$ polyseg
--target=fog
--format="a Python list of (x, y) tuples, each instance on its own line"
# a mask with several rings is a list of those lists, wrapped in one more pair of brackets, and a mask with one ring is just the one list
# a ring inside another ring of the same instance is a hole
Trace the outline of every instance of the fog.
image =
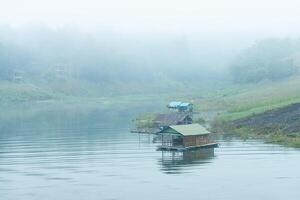
[(258, 1), (260, 0), (247, 1), (231, 0), (223, 1), (213, 0), (209, 1), (197, 0), (189, 0), (185, 1), (173, 0), (166, 0), (162, 1), (156, 0), (151, 1), (139, 0), (128, 0), (124, 1), (120, 0), (103, 1), (93, 0), (80, 1), (76, 0), (54, 0), (50, 1), (28, 0), (24, 1), (20, 0), (2, 0), (0, 16), (2, 22), (13, 24), (17, 26), (38, 21), (54, 26), (60, 26), (66, 24), (74, 24), (84, 28), (93, 28), (103, 26), (121, 27), (126, 28), (130, 27), (141, 28), (140, 27), (153, 29), (154, 27), (166, 30), (190, 28), (201, 29), (211, 34), (213, 30), (228, 30), (232, 29), (250, 31), (261, 29), (261, 30), (286, 33), (290, 30), (299, 29), (294, 26), (299, 21), (298, 8), (300, 3), (296, 0), (276, 1), (268, 0)]
[[(269, 38), (275, 39), (273, 44), (279, 44), (288, 47), (289, 51), (280, 53), (276, 52), (274, 54), (278, 62), (299, 51), (298, 39), (300, 32), (300, 28), (295, 26), (300, 20), (297, 9), (300, 5), (297, 1), (290, 0), (284, 1), (239, 1), (235, 0), (223, 1), (157, 1), (120, 0), (108, 1), (98, 1), (94, 0), (82, 1), (59, 0), (47, 1), (28, 0), (24, 1), (11, 0), (1, 1), (0, 12), (0, 22), (1, 80), (11, 80), (15, 74), (21, 74), (25, 81), (48, 85), (59, 76), (70, 79), (107, 85), (137, 84), (136, 86), (158, 83), (176, 86), (183, 83), (201, 84), (209, 82), (232, 80), (232, 75), (241, 76), (236, 72), (232, 73), (232, 68), (241, 73), (251, 60), (264, 60), (259, 58), (257, 51), (256, 44)], [(262, 78), (242, 78), (238, 82), (256, 81), (278, 77), (265, 74)], [(241, 55), (251, 47), (251, 59)], [(266, 50), (271, 47), (273, 43), (262, 42)], [(265, 60), (255, 65), (265, 67), (269, 60)], [(250, 68), (251, 76), (257, 76), (252, 72), (260, 70)], [(291, 73), (286, 73), (290, 75), (297, 71), (292, 68)], [(274, 60), (273, 56), (267, 58)]]

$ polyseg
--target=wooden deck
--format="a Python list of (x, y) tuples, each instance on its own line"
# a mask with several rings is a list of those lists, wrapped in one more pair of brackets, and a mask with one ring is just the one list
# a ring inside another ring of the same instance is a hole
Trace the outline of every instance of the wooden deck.
[(199, 149), (206, 148), (217, 148), (218, 146), (218, 144), (216, 143), (210, 143), (206, 144), (197, 146), (190, 146), (186, 147), (182, 146), (170, 146), (164, 145), (158, 146), (157, 150), (166, 151), (186, 151)]
[(157, 128), (144, 128), (142, 129), (131, 129), (130, 132), (133, 133), (148, 134), (156, 134), (161, 130)]

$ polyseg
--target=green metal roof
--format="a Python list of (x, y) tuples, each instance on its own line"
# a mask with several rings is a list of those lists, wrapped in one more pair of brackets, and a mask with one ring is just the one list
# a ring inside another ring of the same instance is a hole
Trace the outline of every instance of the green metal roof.
[[(169, 126), (165, 131), (161, 131), (162, 135), (163, 133), (167, 133), (180, 134), (184, 136), (195, 135), (205, 135), (210, 133), (206, 128), (198, 124), (189, 124), (187, 125), (177, 125)], [(173, 130), (170, 130), (171, 129)]]

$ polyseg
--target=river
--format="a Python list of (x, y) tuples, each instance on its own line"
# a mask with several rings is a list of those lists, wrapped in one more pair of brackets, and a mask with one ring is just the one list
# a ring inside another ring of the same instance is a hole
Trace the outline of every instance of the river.
[(60, 109), (51, 109), (29, 115), (27, 114), (13, 115), (7, 121), (1, 120), (0, 147), (0, 197), (4, 200), (51, 200), (55, 199), (72, 200), (86, 199), (155, 200), (209, 199), (232, 200), (249, 199), (280, 200), (284, 199), (298, 200), (300, 195), (299, 187), (300, 183), (300, 150), (269, 144), (254, 140), (245, 141), (232, 137), (220, 137), (216, 139), (221, 146), (213, 151), (205, 151), (186, 153), (171, 153), (156, 151), (156, 144), (152, 143), (152, 135), (141, 135), (130, 133), (129, 116), (116, 112), (113, 116), (119, 116), (118, 120), (112, 120), (105, 117), (107, 113), (102, 110), (92, 109), (83, 114), (66, 112)]

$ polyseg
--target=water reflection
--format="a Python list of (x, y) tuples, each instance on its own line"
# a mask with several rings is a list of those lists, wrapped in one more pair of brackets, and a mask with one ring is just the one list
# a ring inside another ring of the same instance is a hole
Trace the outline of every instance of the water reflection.
[(201, 149), (193, 151), (176, 152), (174, 151), (162, 151), (161, 157), (158, 162), (161, 167), (161, 171), (168, 174), (178, 174), (188, 172), (189, 167), (190, 168), (197, 168), (212, 162), (212, 160), (214, 157), (214, 148), (209, 148), (205, 149)]

